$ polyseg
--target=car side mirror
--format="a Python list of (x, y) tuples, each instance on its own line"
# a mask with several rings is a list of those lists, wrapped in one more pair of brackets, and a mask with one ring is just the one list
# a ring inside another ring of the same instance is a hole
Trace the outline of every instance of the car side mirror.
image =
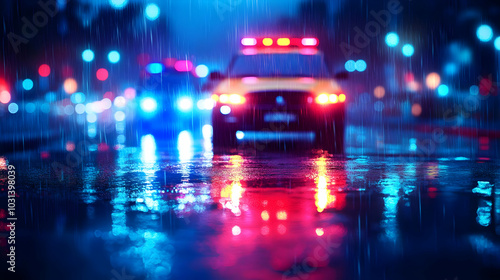
[(349, 77), (349, 73), (346, 71), (343, 71), (336, 73), (334, 76), (335, 79), (338, 80), (347, 80)]
[(209, 80), (214, 81), (219, 81), (225, 78), (225, 76), (221, 73), (217, 71), (213, 72), (211, 72), (209, 76)]

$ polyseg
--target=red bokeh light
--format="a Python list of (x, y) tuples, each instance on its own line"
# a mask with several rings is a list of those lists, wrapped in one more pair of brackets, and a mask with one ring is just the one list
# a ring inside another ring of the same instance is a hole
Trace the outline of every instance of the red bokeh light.
[(96, 75), (97, 79), (101, 81), (104, 81), (108, 79), (109, 74), (107, 70), (103, 68), (97, 70)]
[(191, 71), (193, 67), (193, 63), (191, 61), (187, 60), (180, 60), (175, 63), (175, 69), (180, 72), (187, 72)]
[(38, 71), (40, 76), (43, 77), (48, 77), (50, 75), (51, 71), (51, 70), (50, 66), (46, 64), (42, 64), (39, 68)]
[(110, 91), (106, 92), (103, 96), (103, 98), (107, 98), (111, 100), (112, 101), (114, 100), (114, 96), (115, 97), (113, 92)]
[(408, 73), (406, 73), (404, 77), (405, 81), (405, 82), (409, 83), (414, 81), (414, 74), (410, 72)]

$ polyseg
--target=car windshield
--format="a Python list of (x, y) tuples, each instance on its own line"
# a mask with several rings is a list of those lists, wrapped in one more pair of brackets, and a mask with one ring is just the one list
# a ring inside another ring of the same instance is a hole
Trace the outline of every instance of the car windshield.
[(238, 55), (234, 60), (228, 71), (229, 76), (234, 77), (246, 77), (250, 76), (261, 77), (328, 77), (328, 70), (321, 55), (307, 55), (296, 53), (272, 53), (273, 54)]

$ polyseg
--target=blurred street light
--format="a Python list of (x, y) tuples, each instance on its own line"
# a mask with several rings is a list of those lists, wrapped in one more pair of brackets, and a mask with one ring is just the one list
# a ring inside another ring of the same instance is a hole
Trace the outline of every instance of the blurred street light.
[(28, 91), (32, 89), (34, 85), (33, 81), (30, 79), (25, 79), (22, 83), (23, 88)]
[(356, 64), (354, 60), (348, 60), (345, 64), (345, 69), (349, 72), (354, 72), (356, 69)]
[(159, 7), (155, 4), (148, 4), (146, 7), (145, 11), (145, 15), (148, 20), (152, 21), (156, 20), (159, 16), (160, 15), (160, 11)]
[(493, 32), (492, 28), (488, 25), (483, 25), (479, 26), (476, 32), (476, 34), (479, 40), (483, 42), (487, 42), (491, 40), (493, 37)]
[(498, 49), (500, 52), (500, 36), (496, 38), (494, 42), (494, 45), (497, 51)]
[(82, 59), (86, 62), (91, 62), (93, 61), (95, 56), (93, 51), (89, 49), (87, 49), (82, 52)]
[(122, 9), (128, 4), (128, 0), (109, 0), (110, 5), (114, 8), (117, 9)]
[(414, 47), (410, 44), (405, 44), (402, 49), (402, 51), (403, 55), (407, 57), (411, 57), (414, 53)]
[(108, 58), (109, 62), (113, 63), (114, 64), (119, 62), (120, 60), (120, 56), (119, 52), (115, 51), (111, 51), (110, 53), (109, 51)]
[(366, 70), (367, 68), (367, 64), (364, 60), (360, 59), (355, 62), (355, 67), (357, 71), (362, 72)]
[(386, 35), (385, 40), (386, 44), (390, 47), (396, 47), (398, 45), (399, 41), (399, 37), (396, 33), (392, 32), (391, 32)]

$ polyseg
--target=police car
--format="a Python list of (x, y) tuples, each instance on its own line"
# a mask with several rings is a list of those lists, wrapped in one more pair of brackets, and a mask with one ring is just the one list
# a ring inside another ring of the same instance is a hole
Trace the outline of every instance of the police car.
[(310, 141), (322, 148), (334, 153), (342, 153), (344, 148), (345, 112), (346, 95), (329, 72), (322, 53), (317, 49), (318, 38), (262, 38), (248, 37), (241, 40), (242, 49), (232, 60), (225, 74), (215, 72), (211, 74), (211, 79), (221, 81), (214, 89), (212, 97), (216, 104), (212, 112), (213, 142), (215, 149), (237, 147), (240, 142), (299, 141)]

